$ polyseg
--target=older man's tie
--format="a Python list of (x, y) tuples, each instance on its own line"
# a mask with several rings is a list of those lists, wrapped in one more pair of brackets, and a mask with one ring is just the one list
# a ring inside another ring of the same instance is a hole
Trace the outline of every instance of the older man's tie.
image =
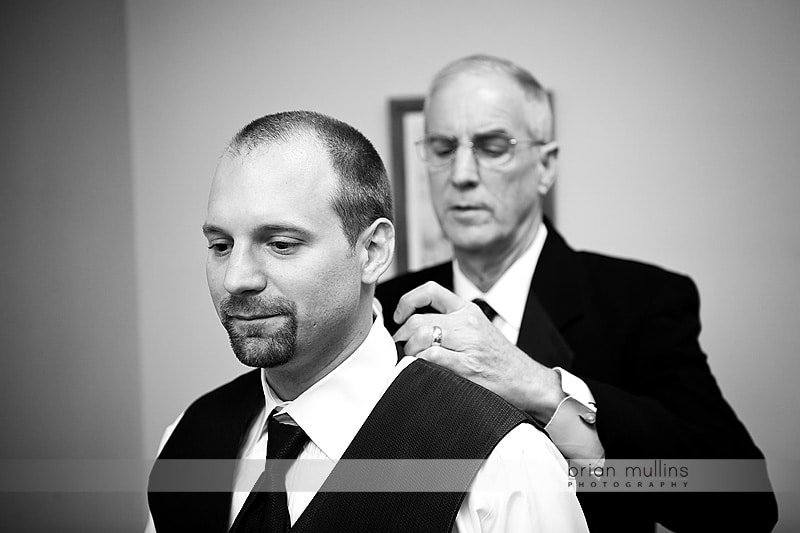
[(498, 316), (498, 313), (484, 300), (479, 298), (475, 298), (477, 299), (472, 300), (481, 310), (490, 322), (493, 322), (494, 318)]
[(259, 478), (230, 529), (230, 533), (258, 532), (263, 533), (284, 533), (289, 530), (290, 523), (285, 485), (285, 477), (290, 465), (289, 460), (297, 457), (309, 438), (299, 426), (280, 423), (275, 420), (275, 410), (269, 416), (267, 427), (267, 459), (265, 469)]

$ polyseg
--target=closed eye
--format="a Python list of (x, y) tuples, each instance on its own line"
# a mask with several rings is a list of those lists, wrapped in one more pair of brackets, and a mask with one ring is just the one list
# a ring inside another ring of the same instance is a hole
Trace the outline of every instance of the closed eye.
[(437, 137), (433, 137), (429, 139), (429, 145), (430, 149), (435, 156), (445, 157), (450, 155), (457, 149), (458, 145), (457, 141), (451, 138)]
[(499, 136), (486, 136), (488, 137), (475, 138), (474, 145), (477, 151), (482, 155), (486, 157), (493, 158), (499, 157), (504, 155), (511, 149), (512, 143), (510, 139)]

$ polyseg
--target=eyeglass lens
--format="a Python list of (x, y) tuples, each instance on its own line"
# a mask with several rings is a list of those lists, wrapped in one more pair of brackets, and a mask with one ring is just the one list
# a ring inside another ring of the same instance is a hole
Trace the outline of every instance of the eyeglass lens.
[[(491, 164), (498, 164), (511, 158), (515, 142), (513, 139), (500, 135), (488, 134), (486, 135), (476, 135), (469, 144), (477, 158), (483, 162)], [(430, 136), (423, 141), (424, 152), (421, 154), (426, 161), (433, 164), (441, 164), (448, 163), (454, 156), (461, 143), (453, 137), (435, 136)]]

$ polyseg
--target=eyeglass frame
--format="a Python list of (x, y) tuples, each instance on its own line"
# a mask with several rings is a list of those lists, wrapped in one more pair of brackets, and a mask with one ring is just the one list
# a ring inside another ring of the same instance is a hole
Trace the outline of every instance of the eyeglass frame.
[[(468, 141), (462, 141), (456, 137), (452, 136), (436, 135), (426, 135), (414, 143), (417, 150), (417, 155), (426, 166), (437, 169), (443, 169), (448, 167), (453, 164), (459, 147), (466, 146), (470, 148), (477, 165), (490, 169), (497, 168), (513, 161), (516, 154), (516, 148), (524, 143), (530, 146), (552, 146), (551, 150), (558, 147), (557, 141), (545, 141), (534, 139), (519, 139), (503, 135), (477, 134)], [(478, 148), (475, 143), (475, 139), (482, 136), (485, 137), (499, 137), (504, 139), (509, 142), (510, 148), (501, 157), (508, 154), (509, 158), (499, 163), (492, 163), (492, 158), (487, 158), (478, 154)], [(433, 163), (426, 158), (426, 147), (432, 138), (436, 138), (448, 140), (455, 143), (455, 147), (443, 162), (439, 163)]]

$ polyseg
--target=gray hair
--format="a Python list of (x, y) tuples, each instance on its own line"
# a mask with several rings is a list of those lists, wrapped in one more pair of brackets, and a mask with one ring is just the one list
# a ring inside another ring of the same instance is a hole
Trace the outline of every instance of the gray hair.
[(539, 135), (541, 140), (547, 142), (552, 141), (553, 131), (553, 112), (548, 92), (530, 72), (509, 60), (482, 54), (476, 54), (453, 61), (440, 70), (435, 76), (431, 84), (426, 100), (426, 110), (429, 101), (434, 94), (449, 82), (463, 74), (498, 73), (505, 74), (518, 83), (526, 97), (533, 105), (534, 116), (530, 117), (531, 132)]

